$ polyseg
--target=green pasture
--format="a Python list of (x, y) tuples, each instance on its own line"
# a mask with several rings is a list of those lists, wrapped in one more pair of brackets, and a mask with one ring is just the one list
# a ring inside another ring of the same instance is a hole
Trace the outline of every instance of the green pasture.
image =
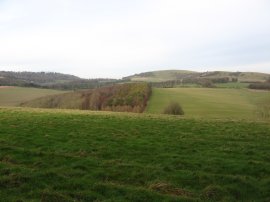
[(270, 127), (268, 122), (258, 122), (188, 119), (175, 116), (121, 113), (95, 112), (64, 110), (50, 110), (7, 108), (0, 108), (0, 191), (1, 201), (48, 201), (52, 202), (69, 201), (144, 201), (148, 202), (173, 201), (270, 201)]
[(154, 88), (145, 113), (162, 113), (165, 107), (172, 101), (176, 101), (180, 103), (183, 108), (185, 112), (185, 116), (190, 117), (213, 118), (226, 118), (249, 119), (255, 119), (260, 118), (257, 113), (260, 106), (261, 102), (270, 98), (270, 91), (258, 91), (246, 89), (216, 88)]
[(218, 88), (237, 88), (235, 89), (243, 88), (247, 88), (249, 85), (249, 83), (232, 82), (231, 82), (227, 83), (215, 83), (214, 85)]

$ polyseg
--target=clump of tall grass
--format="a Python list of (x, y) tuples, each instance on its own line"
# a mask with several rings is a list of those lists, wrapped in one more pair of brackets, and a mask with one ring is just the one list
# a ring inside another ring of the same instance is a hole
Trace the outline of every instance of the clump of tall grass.
[(262, 100), (259, 104), (258, 102), (257, 113), (260, 118), (266, 119), (269, 119), (270, 117), (270, 96), (269, 98)]

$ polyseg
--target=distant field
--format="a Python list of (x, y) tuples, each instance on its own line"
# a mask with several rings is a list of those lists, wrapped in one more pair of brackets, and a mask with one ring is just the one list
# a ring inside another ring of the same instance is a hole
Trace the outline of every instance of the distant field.
[(154, 88), (153, 91), (152, 97), (151, 97), (146, 110), (147, 113), (162, 113), (163, 109), (172, 101), (176, 101), (181, 104), (185, 112), (185, 116), (190, 117), (203, 117), (208, 118), (212, 117), (219, 118), (237, 118), (252, 119), (257, 118), (257, 109), (261, 100), (265, 99), (270, 98), (270, 92), (264, 91), (258, 91), (246, 89), (208, 88)]
[(192, 120), (169, 116), (140, 114), (89, 112), (83, 111), (24, 109), (0, 109), (0, 191), (1, 201), (119, 201), (145, 201), (149, 202), (172, 201), (270, 201), (270, 160), (269, 156), (270, 144), (270, 127), (268, 123), (261, 122), (227, 121), (214, 121)]
[(249, 83), (232, 82), (231, 82), (227, 83), (215, 83), (214, 85), (218, 88), (238, 88), (236, 89), (243, 88), (247, 88), (249, 85)]
[(33, 99), (48, 95), (58, 94), (64, 92), (62, 91), (47, 89), (32, 88), (14, 87), (0, 87), (0, 106), (17, 106), (22, 102), (28, 101)]
[[(232, 82), (227, 82), (229, 83), (214, 83), (213, 85), (217, 88), (234, 88), (238, 89), (241, 88), (248, 88), (249, 84), (249, 83)], [(183, 88), (181, 87), (186, 87), (201, 88), (202, 86), (198, 84), (190, 83), (186, 83), (188, 84), (183, 84), (175, 86), (176, 87)]]

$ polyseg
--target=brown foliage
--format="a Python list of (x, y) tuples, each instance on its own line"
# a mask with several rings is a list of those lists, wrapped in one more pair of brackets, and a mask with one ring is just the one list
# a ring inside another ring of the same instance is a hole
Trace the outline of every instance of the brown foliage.
[(82, 105), (81, 109), (88, 110), (100, 110), (108, 111), (131, 112), (135, 112), (139, 113), (143, 112), (146, 106), (151, 93), (151, 89), (149, 85), (145, 83), (133, 83), (129, 84), (123, 84), (100, 88), (93, 90), (87, 91), (82, 94)]
[(180, 196), (185, 196), (187, 197), (192, 195), (192, 193), (183, 189), (179, 188), (177, 188), (169, 184), (161, 182), (157, 183), (151, 184), (149, 188), (152, 190), (159, 192), (163, 194), (166, 194)]

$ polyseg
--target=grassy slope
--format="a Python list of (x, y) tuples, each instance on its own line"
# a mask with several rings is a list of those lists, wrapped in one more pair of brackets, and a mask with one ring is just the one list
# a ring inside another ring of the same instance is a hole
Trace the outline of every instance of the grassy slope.
[[(270, 75), (265, 73), (253, 72), (242, 72), (237, 76), (238, 80), (238, 81), (243, 82), (247, 81), (248, 82), (261, 82), (266, 81), (269, 77)], [(219, 71), (216, 71), (214, 75), (210, 76), (212, 75), (210, 74), (214, 72), (208, 72), (208, 75), (206, 77), (212, 78), (227, 77), (234, 77), (237, 75), (233, 75), (231, 74), (236, 72)]]
[(27, 101), (38, 98), (43, 96), (57, 94), (61, 93), (64, 91), (60, 91), (48, 89), (26, 88), (20, 87), (13, 87), (11, 88), (0, 88), (0, 106), (17, 106), (21, 103)]
[[(165, 70), (161, 71), (155, 71), (151, 72), (153, 75), (145, 77), (145, 76), (138, 75), (130, 76), (131, 80), (136, 81), (137, 81), (158, 82), (171, 80), (175, 80), (177, 78), (177, 74), (187, 75), (193, 75), (195, 79), (196, 78), (197, 78), (199, 73), (197, 72), (182, 70)], [(238, 80), (238, 81), (245, 82), (245, 81), (250, 82), (262, 82), (268, 79), (270, 75), (269, 74), (254, 72), (242, 72), (237, 76)], [(199, 77), (201, 78), (205, 77), (210, 78), (230, 77), (234, 77), (236, 76), (231, 74), (234, 72), (227, 72), (223, 71), (213, 72), (209, 71), (211, 72), (206, 72)], [(213, 75), (211, 74), (214, 73)]]
[[(82, 93), (84, 91), (75, 91), (73, 92), (69, 92), (55, 95), (51, 95), (45, 96), (22, 103), (21, 107), (22, 106), (24, 107), (43, 108), (51, 108), (70, 109), (81, 109), (82, 104), (83, 100)], [(56, 106), (49, 106), (53, 103), (55, 103)]]
[(268, 79), (270, 75), (269, 74), (254, 72), (243, 72), (243, 74), (242, 72), (238, 78), (239, 81), (243, 82), (247, 81), (249, 82), (251, 81), (256, 82), (260, 81), (258, 82), (263, 82)]
[(201, 117), (232, 118), (242, 118), (247, 119), (252, 118), (256, 118), (256, 111), (257, 107), (256, 105), (260, 100), (270, 96), (270, 92), (260, 91), (254, 91), (246, 89), (240, 89), (202, 88), (155, 88), (149, 102), (147, 107), (146, 112), (151, 113), (162, 113), (163, 110), (170, 101), (178, 101), (182, 106), (185, 112), (186, 116), (195, 117)]
[(131, 80), (134, 81), (139, 81), (154, 82), (158, 82), (170, 80), (175, 80), (177, 76), (177, 74), (183, 74), (183, 75), (196, 73), (196, 72), (184, 70), (163, 70), (159, 71), (155, 71), (151, 72), (154, 74), (151, 76), (146, 77), (142, 76), (131, 76)]
[(266, 123), (260, 123), (224, 121), (211, 121), (193, 120), (164, 116), (135, 115), (116, 113), (91, 113), (74, 111), (7, 109), (0, 109), (0, 193), (2, 201), (15, 201), (19, 199), (27, 201), (92, 201), (96, 200), (119, 201), (180, 201), (184, 200), (205, 201), (209, 200), (216, 201), (268, 201), (270, 197), (270, 160), (269, 156), (270, 144), (270, 126)]

